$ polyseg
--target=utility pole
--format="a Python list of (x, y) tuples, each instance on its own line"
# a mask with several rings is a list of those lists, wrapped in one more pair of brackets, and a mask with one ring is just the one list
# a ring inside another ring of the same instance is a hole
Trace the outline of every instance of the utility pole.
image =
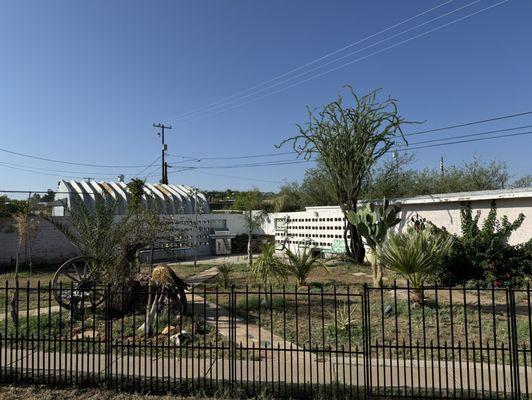
[(162, 144), (162, 155), (161, 157), (162, 161), (161, 168), (162, 166), (161, 175), (161, 183), (164, 184), (168, 184), (167, 164), (165, 160), (166, 150), (167, 150), (167, 146), (165, 142), (165, 129), (172, 129), (172, 126), (159, 123), (157, 124), (153, 123), (153, 127), (162, 129), (161, 130), (158, 134), (161, 138)]
[(440, 175), (443, 179), (445, 173), (444, 168), (444, 160), (442, 155), (440, 158)]

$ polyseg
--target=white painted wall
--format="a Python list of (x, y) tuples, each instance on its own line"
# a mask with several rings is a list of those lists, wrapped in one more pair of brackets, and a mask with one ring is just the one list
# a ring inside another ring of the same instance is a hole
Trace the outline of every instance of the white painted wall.
[[(264, 233), (275, 235), (277, 244), (283, 243), (287, 233), (290, 239), (290, 244), (293, 249), (311, 239), (315, 248), (330, 249), (334, 241), (343, 240), (344, 217), (339, 207), (308, 207), (305, 212), (277, 213), (270, 215), (270, 222), (263, 225)], [(425, 198), (421, 202), (416, 202), (415, 198), (405, 199), (400, 216), (402, 220), (396, 229), (401, 230), (417, 215), (421, 218), (425, 218), (440, 227), (444, 227), (452, 234), (460, 234), (460, 210), (463, 199), (459, 201), (451, 197), (430, 202)], [(532, 197), (514, 197), (502, 198), (498, 196), (490, 200), (484, 194), (478, 201), (473, 198), (468, 199), (473, 209), (473, 213), (480, 212), (482, 222), (491, 210), (491, 203), (495, 200), (497, 207), (498, 219), (505, 215), (512, 221), (521, 213), (526, 216), (522, 226), (508, 238), (511, 245), (526, 242), (532, 238)], [(288, 217), (290, 222), (287, 226), (279, 223)], [(277, 230), (275, 225), (277, 219)]]

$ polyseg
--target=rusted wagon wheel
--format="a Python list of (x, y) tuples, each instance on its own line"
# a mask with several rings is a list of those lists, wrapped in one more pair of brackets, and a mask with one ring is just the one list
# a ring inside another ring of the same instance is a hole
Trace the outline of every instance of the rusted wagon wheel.
[(102, 284), (104, 272), (96, 268), (94, 260), (90, 257), (84, 256), (79, 256), (71, 259), (62, 264), (56, 272), (52, 281), (52, 287), (54, 298), (61, 307), (72, 311), (91, 310), (97, 307), (103, 303), (104, 299), (105, 290)]

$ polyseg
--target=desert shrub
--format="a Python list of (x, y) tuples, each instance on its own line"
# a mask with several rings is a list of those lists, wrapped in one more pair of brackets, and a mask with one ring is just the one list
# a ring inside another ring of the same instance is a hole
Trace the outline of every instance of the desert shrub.
[(388, 269), (398, 274), (408, 281), (412, 289), (412, 301), (416, 303), (420, 303), (424, 300), (421, 293), (421, 286), (431, 274), (434, 268), (440, 264), (442, 259), (447, 255), (452, 244), (452, 239), (438, 234), (429, 229), (417, 229), (413, 227), (409, 227), (404, 233), (398, 233), (390, 232), (383, 246), (378, 250), (377, 255), (378, 260)]
[(451, 250), (431, 276), (431, 280), (445, 284), (462, 284), (488, 286), (492, 285), (497, 286), (519, 285), (525, 281), (532, 271), (532, 244), (512, 245), (508, 243), (508, 237), (522, 225), (524, 218), (523, 214), (513, 221), (509, 221), (506, 215), (497, 219), (497, 211), (494, 203), (484, 222), (480, 224), (480, 213), (473, 215), (470, 205), (463, 206), (461, 210), (461, 236), (454, 235)]
[(275, 255), (275, 245), (271, 243), (265, 243), (262, 252), (251, 265), (250, 270), (251, 273), (265, 288), (271, 284), (273, 280), (281, 282), (285, 280), (287, 276), (287, 270), (283, 260)]
[(311, 272), (317, 267), (321, 267), (327, 269), (324, 263), (312, 254), (313, 253), (309, 249), (308, 243), (306, 243), (302, 249), (300, 248), (294, 252), (289, 249), (290, 248), (285, 249), (285, 255), (287, 260), (286, 264), (286, 268), (289, 273), (294, 276), (299, 286), (306, 286), (306, 281)]
[(221, 284), (221, 285), (224, 289), (228, 289), (231, 284), (231, 275), (235, 266), (231, 263), (224, 263), (220, 265), (217, 268), (220, 274), (219, 276), (219, 280)]

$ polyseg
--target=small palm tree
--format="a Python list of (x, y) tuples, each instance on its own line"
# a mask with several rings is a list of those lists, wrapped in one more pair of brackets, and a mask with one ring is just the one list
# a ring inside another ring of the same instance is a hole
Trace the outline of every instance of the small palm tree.
[(304, 247), (296, 252), (292, 252), (289, 248), (286, 248), (285, 253), (287, 260), (286, 268), (296, 279), (299, 286), (306, 286), (306, 281), (310, 273), (317, 267), (322, 267), (327, 269), (323, 263), (316, 257), (311, 254), (308, 244), (305, 244)]
[(272, 243), (265, 243), (262, 252), (251, 265), (250, 271), (254, 277), (262, 283), (265, 289), (265, 302), (269, 303), (266, 294), (266, 288), (271, 284), (273, 280), (281, 281), (285, 280), (288, 274), (285, 264), (282, 259), (275, 255), (275, 245)]
[(392, 271), (397, 273), (405, 278), (411, 286), (412, 300), (414, 303), (421, 304), (424, 300), (421, 291), (421, 286), (423, 282), (438, 265), (449, 251), (452, 243), (452, 239), (432, 232), (430, 229), (418, 230), (410, 228), (404, 233), (397, 233), (390, 232), (387, 239), (382, 247), (378, 250), (377, 255), (378, 259), (384, 266)]
[(248, 262), (249, 267), (251, 268), (253, 261), (252, 240), (253, 242), (253, 232), (260, 228), (264, 222), (268, 217), (267, 211), (263, 209), (265, 205), (263, 195), (257, 188), (250, 191), (240, 193), (236, 196), (235, 201), (232, 207), (235, 210), (241, 211), (243, 216), (244, 222), (247, 228), (248, 234), (248, 242), (247, 246)]

